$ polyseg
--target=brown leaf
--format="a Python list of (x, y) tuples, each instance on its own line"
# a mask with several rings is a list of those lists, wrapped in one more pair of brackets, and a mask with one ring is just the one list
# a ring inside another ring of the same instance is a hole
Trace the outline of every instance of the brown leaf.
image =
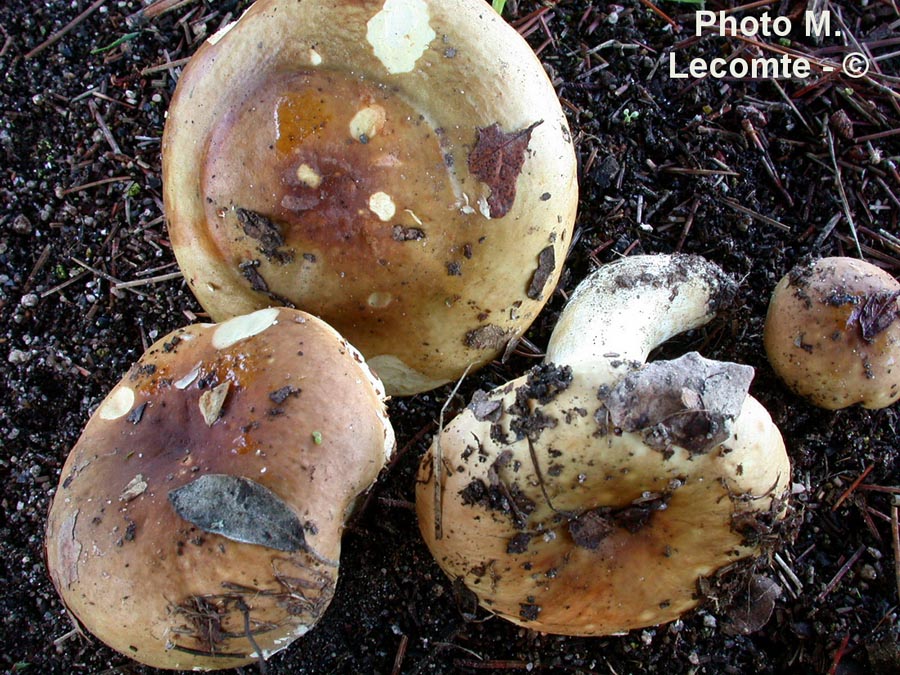
[(293, 252), (278, 250), (286, 244), (278, 226), (271, 220), (262, 214), (248, 209), (237, 207), (236, 212), (237, 218), (245, 234), (259, 242), (259, 249), (269, 260), (282, 264), (287, 264), (293, 260)]
[(867, 342), (872, 342), (878, 334), (887, 329), (900, 315), (900, 304), (898, 300), (900, 292), (876, 292), (866, 297), (854, 309), (848, 321), (848, 325), (853, 323), (858, 322), (863, 339)]
[(590, 550), (596, 550), (607, 536), (613, 532), (614, 526), (609, 516), (609, 509), (601, 508), (590, 510), (582, 514), (576, 519), (568, 522), (568, 530), (576, 546)]
[(472, 349), (482, 349), (487, 350), (500, 349), (510, 337), (511, 332), (493, 324), (486, 324), (470, 331), (466, 334), (465, 341), (466, 346)]
[(548, 246), (540, 252), (538, 259), (538, 265), (533, 275), (532, 279), (526, 292), (528, 298), (536, 300), (540, 299), (543, 293), (544, 288), (555, 269), (555, 252), (553, 246)]
[(491, 188), (491, 195), (487, 199), (491, 218), (502, 218), (511, 208), (516, 196), (516, 182), (524, 164), (525, 154), (533, 129), (544, 121), (540, 120), (526, 128), (508, 133), (501, 130), (499, 124), (495, 123), (488, 127), (477, 128), (476, 144), (468, 158), (468, 167), (470, 172)]
[(769, 620), (773, 612), (776, 600), (781, 596), (782, 590), (778, 584), (768, 577), (761, 575), (753, 575), (750, 579), (747, 594), (728, 609), (728, 616), (729, 622), (723, 625), (722, 631), (730, 635), (748, 635), (761, 629)]

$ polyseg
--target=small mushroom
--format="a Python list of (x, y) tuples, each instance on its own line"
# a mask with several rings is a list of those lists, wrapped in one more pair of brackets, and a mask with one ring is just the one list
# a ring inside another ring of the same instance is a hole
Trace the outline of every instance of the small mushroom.
[(567, 123), (548, 77), (526, 41), (481, 0), (303, 0), (258, 0), (237, 22), (208, 39), (185, 68), (169, 109), (163, 142), (164, 197), (173, 250), (195, 296), (216, 321), (271, 305), (295, 306), (325, 319), (359, 348), (391, 394), (414, 394), (458, 378), (467, 366), (484, 366), (527, 328), (555, 288), (571, 238), (577, 199), (576, 163)]
[(385, 413), (383, 387), (354, 348), (324, 322), (297, 310), (270, 308), (218, 324), (197, 324), (174, 331), (151, 346), (97, 408), (65, 463), (49, 516), (46, 537), (47, 564), (54, 584), (71, 612), (99, 639), (135, 660), (159, 668), (204, 670), (235, 667), (272, 655), (309, 630), (322, 615), (334, 594), (343, 525), (358, 496), (370, 487), (394, 447), (394, 434)]
[(636, 256), (600, 268), (575, 290), (552, 335), (544, 363), (520, 378), (489, 393), (478, 392), (471, 405), (445, 428), (422, 461), (417, 488), (417, 508), (421, 532), (440, 566), (451, 577), (465, 583), (486, 609), (527, 628), (559, 634), (606, 635), (670, 621), (698, 604), (701, 580), (735, 561), (757, 553), (783, 511), (783, 500), (790, 477), (790, 466), (779, 431), (763, 407), (747, 393), (753, 368), (705, 359), (693, 352), (675, 360), (644, 363), (650, 350), (673, 335), (705, 324), (734, 293), (734, 285), (716, 266), (694, 256)]
[(900, 396), (900, 283), (885, 271), (865, 261), (844, 257), (828, 257), (798, 266), (782, 278), (773, 291), (765, 324), (764, 343), (768, 358), (774, 370), (791, 390), (819, 407), (835, 410), (858, 404), (873, 409), (891, 406)]

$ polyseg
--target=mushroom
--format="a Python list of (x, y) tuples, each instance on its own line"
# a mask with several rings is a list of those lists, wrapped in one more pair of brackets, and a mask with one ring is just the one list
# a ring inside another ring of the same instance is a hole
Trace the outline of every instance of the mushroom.
[(819, 407), (836, 410), (860, 403), (864, 408), (876, 409), (891, 406), (900, 396), (900, 283), (885, 271), (865, 261), (844, 257), (828, 257), (797, 266), (781, 279), (774, 289), (770, 302), (764, 330), (764, 346), (772, 367), (790, 389)]
[(477, 392), (470, 405), (442, 431), (422, 460), (416, 494), (420, 530), (440, 566), (449, 577), (464, 582), (485, 609), (528, 628), (557, 634), (604, 635), (671, 621), (698, 604), (705, 576), (759, 551), (780, 516), (791, 471), (781, 436), (762, 405), (746, 394), (753, 368), (708, 360), (693, 352), (673, 360), (644, 363), (650, 350), (671, 336), (706, 323), (734, 293), (734, 285), (718, 267), (696, 256), (633, 256), (598, 269), (575, 290), (552, 335), (544, 362), (525, 375), (488, 393)]
[(196, 324), (173, 332), (152, 345), (96, 409), (64, 465), (47, 526), (46, 548), (49, 573), (66, 606), (92, 633), (113, 648), (145, 664), (167, 669), (229, 669), (271, 655), (308, 631), (322, 615), (334, 594), (343, 526), (358, 496), (370, 487), (394, 447), (394, 434), (385, 413), (383, 387), (354, 348), (324, 322), (296, 310), (272, 307), (219, 324)]
[(325, 319), (359, 348), (391, 394), (408, 396), (455, 379), (469, 366), (485, 365), (526, 329), (554, 290), (571, 237), (577, 199), (576, 162), (567, 124), (548, 76), (525, 41), (481, 0), (382, 0), (359, 3), (347, 0), (257, 0), (240, 20), (210, 37), (184, 70), (170, 106), (163, 141), (164, 198), (173, 250), (193, 292), (215, 321), (268, 306), (295, 306)]

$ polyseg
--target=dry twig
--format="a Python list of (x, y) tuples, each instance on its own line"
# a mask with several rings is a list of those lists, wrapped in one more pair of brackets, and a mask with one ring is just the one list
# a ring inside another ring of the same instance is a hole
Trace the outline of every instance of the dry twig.
[(851, 484), (841, 495), (832, 508), (832, 512), (836, 511), (850, 496), (872, 471), (875, 467), (875, 464), (870, 464)]
[(850, 208), (843, 182), (840, 166), (837, 161), (835, 152), (833, 136), (830, 127), (826, 125), (825, 130), (826, 138), (830, 156), (835, 174), (835, 183), (839, 194), (841, 205), (851, 231), (858, 255), (861, 260), (865, 258), (859, 241), (855, 223)]
[(865, 545), (860, 545), (850, 558), (846, 561), (826, 586), (824, 590), (816, 597), (816, 602), (822, 602), (834, 589), (840, 582), (850, 569), (859, 559), (866, 548)]
[(400, 675), (408, 644), (409, 639), (407, 635), (403, 634), (401, 637), (400, 643), (393, 663), (392, 671), (392, 675)]
[(146, 278), (136, 279), (129, 281), (116, 283), (114, 287), (118, 290), (132, 288), (159, 283), (184, 277), (182, 271), (178, 271)]
[(900, 510), (900, 495), (895, 494), (891, 506), (891, 517), (892, 543), (894, 562), (896, 587), (897, 585), (898, 600), (900, 600), (900, 521), (898, 521), (898, 510)]
[(442, 483), (443, 467), (443, 462), (441, 444), (441, 437), (444, 426), (444, 415), (450, 403), (454, 398), (467, 375), (474, 364), (470, 363), (460, 377), (447, 399), (442, 406), (439, 415), (438, 426), (434, 443), (433, 468), (434, 492), (434, 517), (435, 539), (439, 541), (443, 537), (442, 518), (442, 501), (443, 487)]
[(97, 123), (101, 132), (114, 154), (121, 155), (122, 153), (121, 149), (112, 133), (101, 114), (94, 100), (88, 100), (88, 106), (92, 115)]
[(107, 178), (71, 187), (61, 191), (60, 194), (63, 196), (73, 193), (116, 182), (123, 182), (133, 179), (128, 175), (121, 175)]
[(778, 221), (768, 217), (744, 206), (732, 199), (723, 197), (718, 199), (719, 202), (737, 211), (744, 213), (754, 219), (777, 228), (782, 231), (790, 233), (792, 231), (790, 227)]
[(139, 26), (161, 15), (166, 12), (174, 10), (195, 0), (155, 0), (154, 2), (128, 16), (126, 22), (129, 27)]

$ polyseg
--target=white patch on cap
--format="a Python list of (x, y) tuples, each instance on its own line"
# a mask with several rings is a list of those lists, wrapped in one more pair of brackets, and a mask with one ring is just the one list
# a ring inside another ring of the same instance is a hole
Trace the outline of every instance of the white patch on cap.
[(210, 45), (214, 45), (218, 42), (237, 24), (237, 19), (227, 24), (221, 28), (208, 38), (207, 41)]
[(318, 66), (322, 64), (323, 60), (321, 55), (317, 52), (315, 48), (310, 48), (309, 53), (309, 57), (311, 65)]
[(388, 292), (377, 291), (370, 294), (367, 301), (369, 305), (374, 308), (383, 308), (388, 306), (392, 302), (393, 298), (392, 294)]
[(382, 8), (367, 24), (367, 40), (372, 47), (376, 56), (391, 74), (410, 72), (436, 36), (435, 32), (429, 24), (428, 8), (424, 0), (387, 0)]
[(386, 113), (383, 107), (376, 105), (370, 105), (359, 110), (350, 121), (349, 128), (351, 138), (358, 141), (363, 142), (376, 136), (382, 129), (386, 119)]
[(490, 220), (491, 218), (491, 213), (487, 198), (481, 195), (478, 200), (478, 207), (481, 214), (484, 218)]
[(475, 213), (475, 210), (471, 207), (469, 198), (467, 194), (463, 192), (462, 195), (463, 201), (456, 204), (460, 212), (464, 215), (471, 215)]
[(219, 350), (227, 348), (244, 339), (261, 333), (276, 323), (279, 312), (279, 308), (266, 308), (247, 315), (235, 317), (217, 326), (212, 337), (212, 346)]
[(99, 415), (101, 419), (110, 420), (115, 420), (129, 413), (133, 406), (135, 398), (134, 390), (126, 386), (122, 386), (113, 391), (102, 404), (99, 410)]
[(396, 206), (391, 196), (383, 192), (376, 192), (370, 196), (368, 205), (370, 210), (377, 215), (381, 221), (386, 222), (393, 218), (396, 212)]
[(296, 172), (296, 176), (299, 182), (307, 187), (314, 189), (318, 188), (322, 182), (322, 176), (314, 169), (310, 165), (303, 163), (298, 166)]
[(389, 418), (385, 407), (383, 406), (379, 413), (379, 417), (382, 423), (384, 434), (384, 443), (383, 447), (386, 462), (390, 460), (396, 449), (396, 439), (394, 430)]
[(196, 380), (200, 373), (202, 362), (198, 362), (190, 372), (186, 375), (175, 382), (174, 382), (175, 389), (183, 390), (192, 384)]
[(437, 380), (430, 378), (410, 367), (400, 359), (393, 355), (384, 354), (367, 359), (367, 363), (381, 380), (389, 383), (392, 395), (411, 395), (423, 391), (427, 391), (438, 387), (448, 382), (448, 380)]

